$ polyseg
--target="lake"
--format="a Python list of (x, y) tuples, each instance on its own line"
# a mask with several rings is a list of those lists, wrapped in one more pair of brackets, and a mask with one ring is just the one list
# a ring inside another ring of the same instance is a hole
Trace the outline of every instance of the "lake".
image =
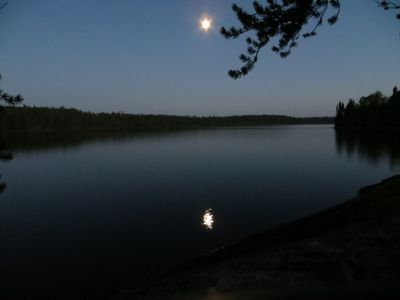
[[(15, 134), (2, 137), (14, 154), (14, 160), (0, 163), (2, 179), (8, 186), (0, 196), (0, 284), (3, 291), (24, 287), (46, 288), (53, 287), (102, 288), (126, 287), (178, 264), (272, 227), (319, 211), (354, 197), (360, 187), (378, 182), (387, 177), (399, 173), (399, 139), (378, 134), (373, 140), (355, 135), (336, 134), (331, 125), (301, 125), (240, 128), (226, 128), (117, 136), (77, 136), (73, 134)], [(208, 217), (206, 224), (202, 224), (205, 212)]]

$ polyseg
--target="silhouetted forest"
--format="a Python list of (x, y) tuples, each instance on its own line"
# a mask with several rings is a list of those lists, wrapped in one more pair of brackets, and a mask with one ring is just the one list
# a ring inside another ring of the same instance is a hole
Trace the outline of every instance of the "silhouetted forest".
[(178, 116), (168, 115), (143, 115), (120, 113), (100, 113), (84, 112), (77, 109), (69, 108), (27, 107), (29, 106), (17, 107), (10, 106), (4, 108), (0, 120), (0, 131), (42, 131), (75, 130), (83, 131), (88, 130), (93, 130), (107, 132), (122, 132), (178, 129), (216, 127), (233, 126), (253, 126), (287, 124), (333, 124), (335, 118), (331, 117), (300, 118), (278, 115), (258, 115), (215, 117)]
[(400, 91), (398, 91), (397, 87), (393, 87), (393, 94), (389, 97), (384, 96), (379, 90), (365, 97), (361, 97), (358, 102), (350, 99), (346, 105), (342, 102), (339, 102), (336, 109), (335, 128), (340, 129), (400, 129)]

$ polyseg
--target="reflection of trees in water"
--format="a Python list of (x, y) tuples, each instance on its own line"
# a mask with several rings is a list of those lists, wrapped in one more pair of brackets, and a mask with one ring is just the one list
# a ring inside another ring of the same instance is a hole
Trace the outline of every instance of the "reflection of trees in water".
[(101, 141), (120, 142), (129, 139), (149, 138), (158, 137), (185, 131), (173, 130), (165, 130), (163, 131), (158, 131), (122, 133), (114, 133), (91, 131), (50, 131), (32, 132), (0, 133), (0, 139), (6, 140), (8, 148), (13, 152), (21, 152), (44, 151), (49, 150), (74, 148), (83, 145)]
[(35, 133), (25, 132), (12, 133), (2, 134), (3, 138), (7, 141), (7, 144), (13, 152), (24, 151), (28, 152), (33, 151), (41, 151), (49, 149), (63, 149), (72, 148), (84, 144), (94, 142), (98, 140), (115, 139), (123, 138), (121, 137), (91, 132), (86, 133), (72, 132), (65, 132), (61, 131), (59, 132), (39, 132)]
[[(166, 136), (172, 134), (176, 134), (179, 132), (185, 132), (185, 130), (167, 130), (155, 131), (149, 131), (125, 133), (112, 133), (92, 131), (84, 131), (80, 132), (74, 131), (54, 131), (28, 132), (0, 133), (0, 161), (8, 161), (13, 159), (12, 152), (16, 153), (22, 151), (30, 152), (37, 151), (44, 151), (48, 150), (73, 148), (82, 145), (103, 141), (120, 142), (128, 139), (151, 138), (155, 138), (159, 139), (162, 136)], [(7, 186), (5, 182), (1, 181), (1, 171), (0, 174), (0, 194), (4, 191)]]
[[(0, 160), (3, 161), (8, 161), (12, 159), (12, 154), (6, 150), (7, 148), (5, 143), (4, 143), (3, 139), (0, 138)], [(5, 189), (7, 184), (1, 181), (0, 182), (0, 193), (2, 193)], [(1, 173), (0, 175), (0, 181), (1, 179)]]
[(374, 163), (378, 163), (382, 159), (388, 159), (393, 167), (400, 164), (400, 145), (399, 132), (393, 131), (348, 131), (336, 130), (335, 134), (336, 146), (338, 152), (347, 154), (349, 157), (355, 154), (362, 158)]
[[(11, 153), (6, 151), (5, 140), (10, 150), (14, 152), (27, 151), (25, 152), (73, 148), (82, 145), (103, 141), (120, 142), (130, 139), (150, 139), (154, 138), (159, 139), (164, 136), (175, 135), (180, 132), (185, 133), (185, 130), (178, 131), (170, 130), (165, 131), (141, 132), (118, 134), (91, 131), (85, 132), (65, 131), (61, 131), (34, 133), (25, 133), (3, 134), (0, 138), (0, 161), (13, 159)], [(400, 140), (398, 137), (398, 132), (376, 131), (345, 131), (335, 130), (336, 147), (338, 152), (343, 153), (349, 156), (356, 155), (377, 165), (383, 158), (389, 160), (392, 166), (400, 165)], [(0, 193), (5, 189), (6, 184), (0, 181)]]

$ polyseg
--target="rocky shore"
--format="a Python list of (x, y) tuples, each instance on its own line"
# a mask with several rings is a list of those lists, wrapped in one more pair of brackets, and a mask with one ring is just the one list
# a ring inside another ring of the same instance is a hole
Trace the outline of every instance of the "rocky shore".
[(289, 299), (400, 299), (400, 175), (385, 180), (378, 184), (362, 188), (356, 198), (317, 214), (275, 228), (237, 243), (227, 248), (218, 250), (207, 256), (196, 259), (172, 271), (164, 277), (143, 287), (119, 293), (117, 299)]

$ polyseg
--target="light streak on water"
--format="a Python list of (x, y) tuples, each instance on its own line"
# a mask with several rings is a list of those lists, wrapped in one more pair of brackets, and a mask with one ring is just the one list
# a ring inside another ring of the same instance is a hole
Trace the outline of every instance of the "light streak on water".
[(202, 225), (206, 227), (207, 229), (212, 230), (213, 228), (214, 219), (214, 215), (212, 213), (212, 208), (208, 209), (204, 212), (203, 217)]

